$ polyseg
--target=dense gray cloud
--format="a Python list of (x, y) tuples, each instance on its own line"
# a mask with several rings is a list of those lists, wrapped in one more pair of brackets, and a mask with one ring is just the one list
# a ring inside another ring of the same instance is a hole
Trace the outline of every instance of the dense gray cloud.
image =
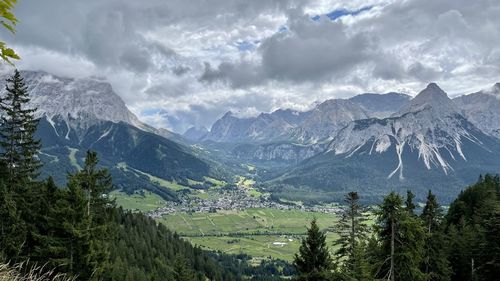
[(104, 75), (129, 106), (142, 119), (156, 126), (166, 127), (181, 132), (193, 125), (210, 127), (213, 121), (229, 110), (241, 115), (249, 115), (282, 107), (306, 109), (316, 102), (329, 98), (344, 97), (367, 91), (372, 92), (401, 91), (414, 94), (431, 81), (436, 81), (452, 95), (476, 91), (500, 80), (500, 2), (488, 0), (461, 0), (447, 1), (425, 0), (266, 0), (258, 1), (236, 0), (168, 0), (135, 1), (131, 0), (91, 0), (85, 1), (25, 0), (20, 2), (15, 12), (20, 20), (16, 36), (2, 33), (2, 39), (14, 47), (24, 59), (17, 65), (21, 68), (43, 70), (62, 76)]

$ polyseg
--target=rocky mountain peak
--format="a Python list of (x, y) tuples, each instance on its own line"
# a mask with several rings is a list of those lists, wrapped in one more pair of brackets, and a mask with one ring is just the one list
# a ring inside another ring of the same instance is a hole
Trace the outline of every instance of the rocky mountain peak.
[(492, 94), (496, 96), (500, 96), (500, 83), (496, 83), (492, 88), (487, 91), (490, 94)]
[(447, 115), (453, 114), (459, 112), (458, 108), (443, 90), (435, 83), (431, 83), (423, 90), (397, 113), (394, 115), (399, 116), (408, 113), (413, 112), (413, 113), (421, 111), (425, 109), (431, 109), (435, 113)]
[[(150, 128), (140, 121), (127, 107), (123, 100), (114, 91), (110, 83), (105, 80), (93, 77), (77, 79), (57, 76), (41, 71), (21, 71), (31, 99), (30, 103), (32, 107), (37, 108), (37, 117), (46, 117), (50, 124), (54, 124), (54, 120), (63, 120), (68, 126), (67, 136), (70, 130), (75, 130), (77, 135), (80, 136), (84, 134), (86, 129), (102, 121), (123, 122), (145, 130)], [(1, 78), (0, 87), (4, 88), (3, 84), (7, 76)]]
[(233, 115), (232, 111), (227, 111), (223, 116), (222, 118), (225, 118), (223, 119), (233, 117)]

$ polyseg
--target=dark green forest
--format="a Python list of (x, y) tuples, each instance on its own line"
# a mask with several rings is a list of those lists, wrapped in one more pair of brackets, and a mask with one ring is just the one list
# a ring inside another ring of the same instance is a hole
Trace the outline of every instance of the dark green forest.
[(7, 93), (0, 101), (1, 118), (0, 145), (0, 261), (4, 263), (42, 264), (55, 273), (64, 273), (81, 280), (283, 280), (291, 278), (298, 280), (441, 280), (445, 281), (472, 280), (497, 280), (500, 275), (500, 177), (488, 175), (481, 176), (476, 184), (462, 191), (446, 212), (440, 205), (435, 195), (429, 190), (424, 208), (418, 211), (412, 191), (408, 191), (405, 198), (394, 192), (387, 195), (375, 210), (376, 222), (372, 227), (367, 224), (369, 214), (360, 201), (361, 194), (354, 192), (347, 193), (340, 220), (335, 229), (340, 238), (332, 245), (327, 245), (325, 233), (314, 219), (311, 224), (292, 265), (279, 261), (264, 262), (259, 266), (249, 266), (250, 257), (245, 255), (230, 255), (205, 251), (185, 241), (162, 225), (140, 213), (130, 213), (116, 207), (106, 194), (114, 187), (110, 172), (99, 164), (97, 153), (88, 151), (81, 171), (67, 174), (67, 187), (56, 186), (51, 176), (40, 181), (39, 172), (42, 165), (37, 156), (41, 143), (34, 136), (38, 121), (34, 116), (35, 109), (27, 107), (29, 96), (20, 73), (16, 71), (7, 82)]

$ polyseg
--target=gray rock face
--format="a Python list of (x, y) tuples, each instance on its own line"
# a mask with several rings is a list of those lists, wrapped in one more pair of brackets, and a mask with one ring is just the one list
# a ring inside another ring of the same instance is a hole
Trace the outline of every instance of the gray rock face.
[(232, 153), (239, 159), (257, 161), (273, 161), (286, 162), (290, 164), (296, 164), (321, 152), (324, 151), (324, 145), (317, 144), (313, 145), (303, 145), (288, 143), (272, 143), (268, 144), (262, 144), (243, 149), (241, 147), (237, 147)]
[(410, 96), (394, 93), (380, 95), (376, 94), (365, 94), (349, 99), (331, 99), (317, 105), (314, 109), (304, 112), (287, 109), (282, 109), (269, 113), (263, 113), (256, 117), (250, 118), (239, 118), (228, 112), (222, 118), (215, 122), (205, 139), (220, 142), (232, 142), (251, 143), (256, 145), (259, 149), (235, 151), (237, 157), (246, 159), (265, 160), (301, 161), (321, 152), (323, 147), (343, 128), (354, 121), (373, 117), (388, 116), (394, 113), (404, 104), (408, 102)]
[(205, 127), (190, 127), (182, 136), (185, 138), (192, 141), (198, 141), (204, 138), (209, 132)]
[(467, 151), (462, 150), (462, 143), (467, 140), (481, 147), (482, 143), (476, 135), (481, 132), (460, 114), (459, 110), (446, 93), (435, 84), (429, 84), (428, 86), (391, 118), (381, 119), (370, 119), (353, 122), (340, 131), (328, 147), (328, 151), (332, 151), (337, 155), (345, 155), (350, 156), (354, 154), (362, 147), (371, 144), (370, 154), (381, 154), (392, 151), (397, 151), (392, 157), (398, 159), (398, 164), (391, 173), (387, 175), (389, 179), (396, 175), (402, 180), (404, 179), (404, 162), (403, 151), (410, 151), (418, 154), (417, 158), (424, 163), (427, 169), (439, 168), (446, 174), (453, 170), (453, 162), (459, 159), (467, 162)]
[(462, 115), (460, 110), (436, 84), (430, 84), (429, 86), (391, 117), (382, 119), (373, 118), (353, 121), (338, 132), (325, 151), (307, 159), (289, 168), (273, 180), (296, 186), (306, 186), (315, 189), (344, 193), (348, 190), (363, 190), (367, 193), (382, 195), (389, 190), (405, 190), (409, 188), (420, 194), (425, 194), (428, 189), (434, 189), (440, 196), (453, 198), (463, 186), (473, 183), (480, 174), (496, 173), (500, 166), (500, 140), (484, 133)]
[(309, 116), (301, 123), (297, 129), (298, 134), (295, 134), (295, 138), (302, 143), (316, 143), (324, 141), (332, 137), (341, 129), (351, 122), (357, 120), (369, 118), (368, 113), (360, 106), (352, 101), (340, 99), (331, 99), (320, 104), (310, 112)]
[[(82, 136), (88, 128), (100, 122), (109, 121), (117, 123), (123, 122), (145, 130), (153, 129), (138, 120), (139, 119), (128, 109), (123, 101), (113, 90), (111, 86), (108, 82), (98, 79), (91, 78), (77, 79), (64, 78), (55, 76), (48, 73), (36, 71), (22, 71), (21, 74), (24, 80), (31, 98), (30, 106), (38, 109), (36, 115), (39, 117), (45, 116), (49, 122), (53, 125), (56, 119), (64, 121), (69, 127), (65, 135), (69, 135), (71, 130), (75, 130), (78, 137)], [(4, 90), (7, 76), (0, 77), (0, 87)]]
[(351, 98), (349, 100), (361, 106), (371, 117), (383, 119), (382, 118), (390, 117), (394, 113), (398, 111), (411, 100), (411, 96), (399, 93), (391, 92), (390, 93), (384, 94), (367, 93), (358, 95)]
[(458, 97), (453, 100), (457, 106), (462, 112), (465, 117), (484, 132), (494, 136), (500, 139), (500, 82), (491, 87), (491, 88), (467, 95)]
[(206, 139), (215, 141), (224, 142), (243, 140), (247, 138), (246, 132), (254, 120), (254, 118), (239, 118), (233, 115), (233, 113), (229, 111), (222, 118), (218, 120), (213, 124), (209, 134), (207, 135)]
[(256, 117), (250, 118), (239, 118), (235, 116), (230, 112), (226, 113), (222, 118), (216, 121), (206, 139), (221, 142), (261, 142), (286, 141), (304, 144), (316, 143), (325, 141), (350, 122), (361, 119), (368, 118), (371, 116), (363, 107), (356, 103), (349, 100), (339, 99), (332, 99), (324, 102), (316, 106), (313, 110), (305, 112), (301, 112), (288, 109), (285, 110), (281, 109), (271, 113), (263, 113)]

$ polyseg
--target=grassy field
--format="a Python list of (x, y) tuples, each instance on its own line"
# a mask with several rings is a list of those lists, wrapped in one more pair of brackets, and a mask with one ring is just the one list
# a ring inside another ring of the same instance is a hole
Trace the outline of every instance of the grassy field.
[[(162, 217), (159, 221), (188, 239), (193, 243), (201, 246), (206, 249), (219, 250), (232, 254), (236, 254), (241, 252), (249, 254), (255, 257), (263, 258), (270, 257), (291, 260), (298, 249), (300, 240), (312, 218), (316, 217), (321, 228), (326, 229), (331, 228), (337, 220), (334, 214), (315, 213), (296, 210), (250, 209), (242, 212), (230, 211), (221, 211), (217, 213), (178, 213)], [(332, 241), (336, 238), (333, 233), (328, 233), (328, 240)]]
[[(181, 185), (175, 182), (165, 180), (161, 178), (152, 175), (133, 168), (129, 166), (124, 162), (117, 163), (117, 167), (126, 171), (131, 171), (148, 177), (151, 182), (172, 190), (177, 191), (185, 189), (190, 189), (189, 187)], [(196, 181), (191, 181), (194, 182)]]
[(129, 195), (123, 192), (115, 190), (109, 194), (111, 199), (115, 199), (118, 206), (121, 206), (125, 209), (134, 210), (144, 212), (146, 212), (157, 209), (159, 207), (163, 206), (165, 201), (159, 196), (151, 192), (143, 190), (141, 195), (139, 191), (132, 195)]
[[(258, 259), (275, 258), (292, 261), (295, 253), (297, 254), (302, 236), (296, 235), (261, 235), (257, 236), (253, 236), (233, 237), (224, 236), (220, 237), (188, 237), (187, 239), (192, 243), (198, 245), (204, 249), (209, 250), (218, 250), (230, 254), (236, 254), (243, 253), (248, 254)], [(329, 232), (327, 235), (327, 242), (333, 254), (333, 243), (336, 238), (335, 234)]]

